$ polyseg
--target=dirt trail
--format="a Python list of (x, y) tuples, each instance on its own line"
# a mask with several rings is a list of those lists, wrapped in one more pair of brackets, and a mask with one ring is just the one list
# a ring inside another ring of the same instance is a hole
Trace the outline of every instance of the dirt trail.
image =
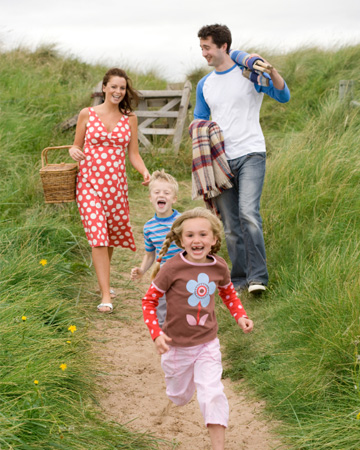
[[(126, 425), (129, 429), (144, 432), (150, 431), (154, 436), (165, 440), (160, 449), (195, 450), (211, 450), (210, 441), (195, 396), (188, 405), (180, 407), (170, 404), (166, 396), (164, 376), (160, 364), (160, 356), (156, 354), (155, 347), (142, 318), (141, 299), (150, 284), (148, 274), (142, 281), (135, 284), (129, 282), (129, 268), (140, 263), (143, 254), (142, 235), (142, 224), (139, 220), (133, 227), (138, 253), (118, 250), (114, 254), (112, 284), (118, 294), (114, 302), (114, 313), (109, 315), (97, 313), (92, 316), (93, 325), (92, 338), (94, 344), (93, 351), (99, 363), (99, 373), (98, 382), (101, 386), (102, 396), (98, 399), (107, 418)], [(271, 450), (284, 448), (271, 432), (271, 424), (264, 421), (264, 416), (260, 414), (263, 409), (263, 403), (254, 401), (241, 392), (241, 382), (233, 383), (228, 379), (224, 379), (225, 392), (228, 398), (230, 409), (229, 427), (226, 432), (226, 450)], [(141, 214), (140, 205), (136, 205), (137, 216)], [(145, 214), (149, 214), (147, 203)]]
[[(101, 385), (102, 395), (99, 401), (104, 412), (108, 419), (124, 424), (130, 429), (142, 432), (151, 431), (154, 435), (167, 441), (161, 448), (183, 450), (210, 450), (209, 439), (195, 396), (188, 405), (181, 407), (170, 405), (165, 393), (164, 375), (160, 366), (160, 356), (156, 354), (154, 345), (142, 318), (140, 297), (133, 299), (133, 291), (128, 292), (117, 288), (118, 295), (114, 303), (116, 309), (112, 315), (102, 315), (95, 319), (93, 335), (94, 347), (101, 370)], [(263, 408), (263, 403), (253, 401), (240, 392), (242, 382), (234, 383), (228, 379), (224, 379), (225, 392), (228, 398), (230, 409), (229, 426), (226, 433), (226, 450), (263, 450), (280, 449), (280, 443), (271, 433), (270, 425), (259, 416)], [(142, 287), (144, 293), (149, 283), (145, 283)]]

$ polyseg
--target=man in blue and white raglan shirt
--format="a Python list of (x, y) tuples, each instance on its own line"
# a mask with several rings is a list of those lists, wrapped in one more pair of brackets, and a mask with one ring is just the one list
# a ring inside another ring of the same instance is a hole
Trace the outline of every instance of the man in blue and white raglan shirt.
[(266, 290), (268, 275), (260, 209), (260, 200), (265, 174), (266, 152), (265, 141), (259, 121), (260, 111), (264, 93), (282, 103), (289, 102), (290, 92), (284, 80), (274, 67), (269, 75), (265, 74), (269, 82), (260, 84), (243, 76), (244, 66), (237, 63), (236, 52), (229, 54), (231, 43), (231, 33), (227, 26), (217, 24), (202, 27), (198, 33), (202, 55), (215, 70), (200, 80), (197, 86), (194, 119), (213, 120), (220, 126), (224, 136), (225, 154), (234, 177), (232, 181), (234, 187), (226, 190), (214, 199), (223, 221), (228, 252), (232, 263), (231, 278), (237, 291), (245, 289), (253, 293), (260, 293)]

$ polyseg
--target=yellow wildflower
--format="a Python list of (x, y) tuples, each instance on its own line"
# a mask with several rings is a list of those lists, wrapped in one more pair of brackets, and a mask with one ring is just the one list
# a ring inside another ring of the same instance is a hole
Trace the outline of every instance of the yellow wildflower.
[(357, 420), (360, 420), (360, 413), (358, 413), (356, 417)]
[(69, 340), (67, 340), (66, 343), (70, 344), (72, 342)]
[(70, 333), (74, 333), (77, 329), (75, 325), (70, 325), (72, 326), (69, 326), (68, 330), (72, 332)]
[(47, 260), (45, 259), (41, 259), (39, 263), (43, 266), (47, 265)]
[(64, 372), (67, 368), (67, 365), (64, 363), (59, 366)]
[(34, 380), (34, 384), (37, 385), (39, 384), (39, 381), (38, 380)]
[(26, 321), (27, 319), (27, 317), (26, 316), (22, 316), (22, 321)]

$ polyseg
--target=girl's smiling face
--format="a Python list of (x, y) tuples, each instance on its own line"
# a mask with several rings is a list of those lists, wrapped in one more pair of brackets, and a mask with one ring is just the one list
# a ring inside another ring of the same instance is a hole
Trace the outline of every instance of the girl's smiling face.
[(205, 263), (212, 246), (216, 244), (217, 240), (213, 233), (210, 222), (205, 218), (200, 217), (196, 218), (188, 219), (184, 221), (180, 241), (186, 252), (185, 258), (194, 263)]

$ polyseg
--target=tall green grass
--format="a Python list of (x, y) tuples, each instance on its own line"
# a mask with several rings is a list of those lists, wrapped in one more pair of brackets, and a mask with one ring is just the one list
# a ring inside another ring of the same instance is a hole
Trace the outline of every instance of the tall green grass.
[[(75, 204), (61, 205), (45, 205), (39, 174), (41, 150), (45, 147), (72, 143), (74, 130), (62, 133), (58, 125), (90, 103), (90, 93), (108, 68), (98, 66), (91, 66), (59, 56), (53, 46), (41, 48), (32, 53), (23, 49), (0, 54), (0, 89), (1, 93), (0, 148), (1, 161), (0, 174), (1, 191), (0, 212), (0, 403), (0, 448), (5, 449), (120, 449), (158, 449), (158, 441), (140, 433), (131, 433), (123, 426), (106, 422), (98, 408), (96, 398), (101, 394), (95, 387), (96, 371), (91, 353), (86, 312), (80, 302), (81, 291), (87, 280), (93, 276), (88, 245), (85, 239)], [(134, 76), (144, 89), (158, 84), (160, 88), (165, 82), (144, 75)]]
[(270, 117), (270, 102), (266, 102), (264, 128), (272, 140), (262, 204), (262, 209), (271, 283), (269, 292), (260, 299), (245, 298), (245, 302), (255, 322), (256, 330), (252, 338), (246, 342), (228, 330), (228, 356), (233, 362), (233, 369), (228, 372), (233, 377), (245, 376), (261, 395), (267, 398), (270, 411), (284, 422), (283, 434), (288, 438), (288, 448), (301, 449), (358, 449), (360, 440), (359, 352), (358, 343), (360, 332), (360, 197), (359, 193), (360, 179), (359, 146), (360, 110), (351, 108), (348, 101), (340, 103), (338, 97), (338, 84), (341, 79), (359, 80), (360, 46), (335, 52), (305, 51), (291, 55), (283, 61), (283, 73), (290, 86), (292, 98), (286, 109), (282, 106), (274, 110), (275, 123)]

